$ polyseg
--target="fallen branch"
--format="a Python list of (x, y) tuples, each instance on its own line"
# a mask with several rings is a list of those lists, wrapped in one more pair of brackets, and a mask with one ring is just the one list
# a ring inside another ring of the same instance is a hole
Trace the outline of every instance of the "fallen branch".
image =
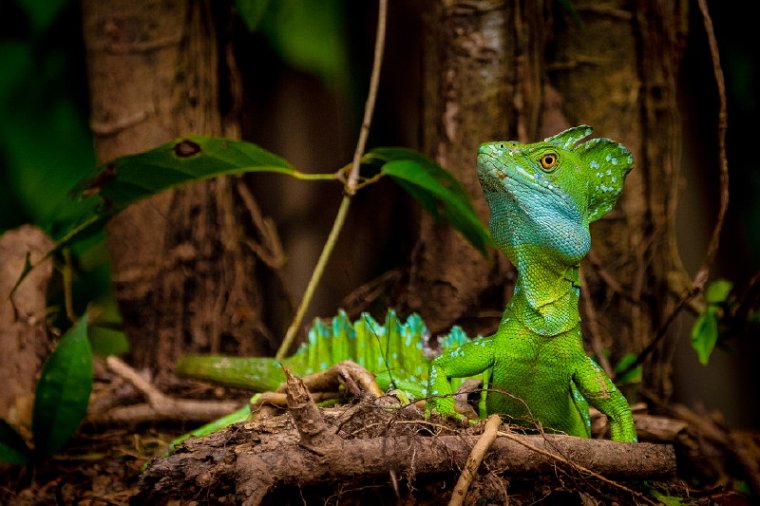
[(145, 397), (148, 402), (144, 403), (115, 407), (101, 413), (91, 413), (88, 417), (88, 421), (99, 423), (134, 424), (138, 423), (164, 421), (208, 421), (229, 414), (240, 407), (240, 403), (233, 401), (220, 401), (181, 399), (170, 397), (160, 391), (148, 381), (142, 377), (132, 368), (120, 359), (114, 356), (110, 356), (105, 360), (109, 369), (130, 384)]
[[(387, 476), (391, 472), (410, 478), (417, 475), (435, 474), (463, 467), (480, 436), (436, 436), (408, 435), (345, 440), (337, 437), (318, 447), (304, 446), (295, 428), (291, 426), (289, 434), (279, 433), (276, 442), (271, 440), (267, 430), (236, 426), (205, 438), (188, 442), (177, 455), (155, 461), (142, 476), (138, 502), (157, 502), (171, 498), (189, 499), (230, 496), (230, 500), (258, 505), (271, 489), (278, 486), (305, 486), (342, 480), (368, 479)], [(512, 434), (510, 438), (498, 438), (483, 462), (490, 471), (513, 475), (555, 475), (559, 467), (572, 473), (574, 468), (588, 470), (607, 479), (652, 480), (673, 478), (676, 468), (673, 446), (642, 443), (627, 443), (549, 435), (528, 436)]]

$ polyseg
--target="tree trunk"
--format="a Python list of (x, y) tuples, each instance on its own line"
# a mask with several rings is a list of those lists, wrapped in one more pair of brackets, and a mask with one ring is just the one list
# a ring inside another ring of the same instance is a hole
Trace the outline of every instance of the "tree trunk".
[[(594, 268), (584, 261), (584, 270), (593, 303), (585, 306), (586, 336), (597, 344), (593, 348), (600, 356), (613, 349), (613, 363), (625, 352), (639, 352), (649, 343), (674, 306), (672, 281), (686, 279), (675, 247), (673, 219), (677, 200), (676, 183), (681, 134), (676, 99), (676, 76), (687, 28), (684, 2), (659, 0), (621, 1), (600, 4), (591, 0), (572, 2), (572, 12), (553, 2), (484, 0), (473, 2), (434, 1), (427, 22), (422, 123), (424, 151), (456, 175), (475, 199), (476, 208), (485, 221), (489, 215), (475, 177), (475, 154), (479, 142), (512, 139), (532, 142), (579, 123), (592, 124), (596, 135), (620, 140), (633, 151), (637, 166), (628, 178), (621, 202), (612, 213), (592, 226)], [(434, 332), (481, 309), (479, 316), (498, 313), (503, 307), (505, 282), (505, 263), (483, 258), (448, 227), (423, 216), (414, 257), (407, 305), (423, 314)], [(668, 353), (662, 350), (646, 362), (646, 385), (665, 396), (670, 392)]]
[[(478, 144), (485, 140), (506, 138), (510, 132), (511, 86), (514, 81), (508, 63), (512, 55), (508, 9), (504, 0), (486, 0), (473, 2), (432, 1), (425, 22), (426, 51), (423, 56), (423, 82), (422, 150), (450, 171), (463, 185), (473, 199), (476, 209), (482, 220), (487, 220), (488, 210), (480, 189), (474, 168)], [(447, 224), (435, 222), (430, 216), (421, 216), (419, 239), (413, 254), (409, 287), (405, 301), (409, 308), (422, 314), (431, 332), (440, 332), (456, 321), (477, 316), (476, 312), (492, 316), (503, 306), (505, 275), (508, 271), (507, 263), (494, 254), (486, 259)]]
[[(108, 224), (107, 232), (114, 284), (130, 342), (134, 364), (161, 372), (170, 369), (179, 353), (214, 352), (255, 354), (269, 351), (269, 335), (262, 314), (262, 299), (257, 279), (260, 263), (246, 241), (258, 221), (249, 217), (258, 211), (247, 201), (249, 216), (244, 215), (237, 179), (222, 178), (167, 192), (127, 209)], [(207, 0), (133, 2), (129, 0), (83, 1), (83, 10), (92, 110), (91, 122), (100, 161), (147, 149), (183, 134), (192, 133), (237, 137), (239, 126), (232, 114), (240, 97), (230, 93), (236, 77), (232, 70), (231, 52), (225, 47), (214, 23), (216, 11)]]
[[(561, 94), (563, 115), (573, 124), (588, 123), (594, 127), (596, 135), (613, 138), (625, 144), (634, 153), (635, 167), (627, 179), (621, 201), (614, 211), (592, 226), (593, 251), (624, 292), (618, 294), (588, 262), (584, 262), (584, 272), (598, 310), (584, 318), (598, 321), (601, 336), (606, 348), (616, 350), (615, 359), (625, 352), (638, 353), (649, 343), (674, 306), (669, 282), (684, 277), (675, 243), (674, 214), (677, 202), (677, 176), (681, 145), (681, 128), (676, 97), (676, 78), (687, 28), (685, 12), (680, 1), (651, 0), (606, 2), (603, 6), (591, 0), (572, 3), (579, 17), (577, 22), (564, 15), (564, 28), (555, 30), (554, 51), (548, 65), (550, 82)], [(644, 368), (646, 386), (666, 396), (671, 392), (669, 353), (661, 351), (652, 356)]]

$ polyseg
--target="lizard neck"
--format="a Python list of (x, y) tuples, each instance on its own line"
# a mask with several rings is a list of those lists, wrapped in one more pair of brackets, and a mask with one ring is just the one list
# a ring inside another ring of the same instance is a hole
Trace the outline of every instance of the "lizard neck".
[(562, 270), (551, 270), (552, 277), (543, 265), (541, 269), (516, 265), (519, 272), (512, 297), (506, 307), (502, 321), (514, 318), (534, 333), (548, 337), (559, 335), (579, 326), (580, 318), (578, 307), (580, 288), (578, 277), (579, 266), (566, 267)]
[(578, 301), (581, 287), (579, 277), (580, 264), (568, 264), (564, 259), (548, 255), (544, 251), (539, 255), (530, 246), (524, 246), (516, 250), (509, 248), (505, 252), (518, 271), (514, 292), (504, 312), (502, 323), (514, 318), (534, 333), (547, 337), (555, 336), (573, 329), (579, 325)]
[(590, 236), (587, 223), (581, 214), (566, 206), (539, 205), (530, 200), (523, 202), (507, 193), (485, 192), (492, 213), (490, 227), (494, 241), (516, 268), (518, 275), (513, 296), (506, 308), (502, 322), (515, 318), (532, 332), (544, 336), (555, 336), (579, 326), (578, 300), (580, 292), (579, 271), (580, 262), (590, 248)]
[(550, 337), (567, 332), (578, 326), (580, 321), (578, 306), (580, 293), (579, 264), (569, 265), (551, 257), (537, 257), (517, 254), (509, 257), (518, 270), (518, 274), (513, 295), (505, 310), (502, 322), (508, 319), (516, 319), (531, 331), (542, 336)]

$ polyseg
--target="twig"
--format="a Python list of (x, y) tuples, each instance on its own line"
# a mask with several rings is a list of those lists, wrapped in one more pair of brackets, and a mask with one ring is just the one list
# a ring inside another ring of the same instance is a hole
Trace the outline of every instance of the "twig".
[(620, 283), (607, 269), (604, 263), (592, 247), (589, 251), (587, 257), (594, 268), (597, 274), (613, 292), (634, 303), (638, 303), (641, 302), (632, 297), (629, 290), (625, 290)]
[(239, 407), (239, 403), (231, 401), (217, 401), (181, 399), (172, 398), (162, 393), (148, 381), (143, 378), (132, 368), (120, 359), (114, 356), (110, 356), (105, 360), (109, 369), (124, 379), (147, 398), (147, 403), (114, 408), (103, 413), (99, 413), (89, 417), (90, 421), (114, 423), (139, 423), (149, 421), (172, 420), (207, 421), (230, 413)]
[(77, 317), (74, 311), (72, 297), (73, 269), (71, 252), (69, 248), (65, 248), (63, 251), (64, 263), (61, 270), (62, 276), (64, 299), (65, 313), (68, 320), (73, 324), (77, 322)]
[(487, 420), (483, 433), (473, 448), (469, 456), (456, 485), (453, 491), (452, 496), (449, 502), (449, 506), (458, 506), (462, 505), (475, 475), (485, 455), (488, 451), (496, 438), (498, 429), (501, 423), (501, 419), (499, 415), (491, 415)]
[(708, 8), (706, 0), (697, 0), (701, 12), (708, 41), (719, 101), (717, 133), (718, 137), (718, 151), (720, 170), (720, 191), (718, 216), (709, 241), (704, 260), (691, 282), (691, 286), (686, 290), (676, 305), (647, 346), (640, 352), (635, 361), (616, 376), (621, 377), (643, 363), (654, 350), (666, 334), (667, 330), (680, 312), (697, 296), (704, 291), (705, 285), (709, 277), (710, 268), (718, 249), (721, 233), (729, 203), (729, 181), (728, 164), (726, 150), (726, 134), (728, 123), (727, 102), (724, 77), (720, 62), (720, 57), (711, 17)]
[[(373, 397), (378, 398), (385, 394), (375, 380), (373, 375), (357, 363), (350, 361), (343, 361), (325, 370), (305, 376), (299, 380), (309, 391), (313, 400), (317, 402), (339, 398), (338, 390), (341, 383), (356, 385), (362, 388), (353, 387), (351, 395), (358, 395), (362, 392), (366, 392)], [(259, 395), (257, 400), (252, 406), (252, 412), (259, 416), (270, 416), (275, 411), (266, 408), (271, 407), (283, 408), (287, 406), (288, 399), (286, 394), (290, 383), (283, 383), (276, 392), (265, 392)]]
[(325, 267), (331, 255), (338, 237), (342, 229), (353, 196), (356, 192), (362, 155), (363, 155), (375, 106), (385, 42), (387, 11), (387, 0), (379, 0), (377, 30), (376, 35), (373, 66), (368, 96), (365, 106), (364, 116), (349, 176), (344, 186), (344, 194), (332, 227), (298, 308), (276, 355), (276, 359), (283, 359), (287, 354), (303, 321), (304, 316), (324, 272)]
[(717, 252), (721, 233), (728, 207), (729, 197), (729, 181), (728, 164), (726, 150), (726, 133), (728, 124), (726, 91), (723, 73), (720, 62), (720, 57), (711, 17), (708, 8), (706, 0), (697, 0), (702, 15), (711, 55), (714, 76), (717, 88), (719, 101), (718, 122), (717, 132), (718, 136), (718, 151), (720, 167), (720, 198), (718, 216), (711, 236), (703, 263), (693, 280), (695, 284), (699, 283), (702, 288), (709, 274), (709, 268)]

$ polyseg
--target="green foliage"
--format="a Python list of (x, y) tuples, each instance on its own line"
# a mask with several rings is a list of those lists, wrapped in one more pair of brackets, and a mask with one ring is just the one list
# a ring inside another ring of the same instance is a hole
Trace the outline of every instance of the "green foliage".
[(36, 387), (32, 426), (35, 446), (33, 451), (29, 449), (21, 436), (6, 422), (0, 419), (0, 462), (15, 464), (26, 464), (35, 459), (45, 459), (57, 453), (74, 433), (85, 415), (92, 386), (92, 356), (87, 334), (88, 328), (88, 319), (86, 314), (64, 334), (55, 349), (44, 364)]
[(724, 279), (719, 279), (709, 284), (705, 292), (705, 299), (708, 304), (719, 304), (726, 301), (734, 283)]
[(0, 462), (11, 464), (27, 464), (31, 459), (31, 452), (19, 434), (5, 421), (0, 418)]
[(12, 2), (8, 9), (23, 17), (18, 21), (27, 27), (0, 41), (0, 59), (3, 63), (3, 71), (0, 75), (0, 227), (12, 227), (31, 220), (55, 237), (60, 230), (87, 210), (67, 197), (66, 192), (90, 171), (95, 162), (92, 140), (86, 121), (86, 111), (79, 103), (85, 99), (84, 86), (80, 87), (80, 95), (73, 92), (78, 88), (73, 85), (78, 68), (71, 61), (82, 48), (60, 43), (61, 35), (54, 46), (48, 42), (49, 33), (63, 28), (65, 20), (61, 18), (61, 11), (73, 4), (65, 0)]
[(93, 353), (101, 356), (118, 355), (126, 353), (129, 349), (129, 343), (126, 334), (118, 328), (94, 325), (89, 328), (89, 338)]
[[(86, 221), (66, 235), (58, 244), (59, 248), (99, 227), (111, 216), (138, 201), (179, 185), (219, 176), (258, 172), (273, 172), (304, 179), (326, 180), (335, 178), (330, 174), (306, 174), (298, 171), (285, 160), (252, 143), (222, 138), (195, 135), (181, 138), (145, 152), (121, 157), (103, 166), (95, 176), (82, 185), (82, 194), (87, 196), (97, 194), (105, 204)], [(491, 236), (476, 214), (468, 195), (456, 179), (443, 168), (414, 151), (406, 148), (375, 148), (365, 155), (364, 162), (379, 165), (381, 175), (390, 176), (405, 189), (428, 211), (436, 217), (445, 218), (485, 255)]]
[(87, 316), (83, 317), (69, 329), (61, 339), (57, 347), (44, 364), (36, 389), (32, 424), (35, 443), (35, 453), (37, 457), (43, 458), (51, 456), (60, 450), (68, 439), (73, 435), (85, 415), (92, 386), (92, 357), (87, 334)]
[(680, 506), (684, 504), (683, 499), (677, 496), (669, 495), (658, 490), (651, 486), (647, 486), (647, 491), (651, 497), (652, 497), (656, 500), (658, 504), (661, 504), (665, 506)]
[[(621, 384), (630, 383), (640, 383), (642, 380), (642, 367), (640, 365), (621, 376), (617, 376), (616, 381)], [(622, 357), (614, 367), (614, 372), (618, 374), (623, 371), (626, 371), (630, 365), (634, 363), (637, 358), (637, 355), (633, 353), (627, 353)]]
[(691, 331), (691, 345), (696, 352), (699, 360), (702, 365), (707, 365), (710, 357), (718, 341), (719, 335), (719, 317), (723, 309), (722, 306), (727, 299), (733, 284), (726, 280), (720, 279), (710, 284), (706, 290), (705, 295), (706, 306), (704, 312), (699, 315), (694, 324)]
[(87, 185), (84, 195), (97, 194), (104, 200), (106, 213), (117, 212), (138, 201), (179, 185), (219, 176), (252, 172), (274, 172), (293, 175), (297, 172), (287, 161), (251, 143), (223, 138), (196, 135), (184, 137), (144, 152), (121, 157), (101, 167), (100, 171)]
[(235, 7), (240, 17), (248, 30), (253, 32), (257, 29), (270, 3), (270, 0), (235, 0)]
[(364, 157), (364, 161), (372, 163), (382, 162), (381, 173), (390, 176), (413, 197), (418, 201), (423, 208), (437, 218), (444, 218), (485, 256), (491, 241), (490, 234), (477, 215), (470, 200), (469, 196), (459, 182), (446, 170), (415, 151), (405, 148), (376, 148), (369, 151)]
[(284, 61), (292, 67), (317, 76), (330, 86), (340, 91), (345, 91), (350, 83), (346, 70), (349, 66), (346, 40), (345, 3), (341, 0), (321, 0), (317, 3), (309, 0), (235, 0), (236, 9), (247, 28), (263, 35)]

